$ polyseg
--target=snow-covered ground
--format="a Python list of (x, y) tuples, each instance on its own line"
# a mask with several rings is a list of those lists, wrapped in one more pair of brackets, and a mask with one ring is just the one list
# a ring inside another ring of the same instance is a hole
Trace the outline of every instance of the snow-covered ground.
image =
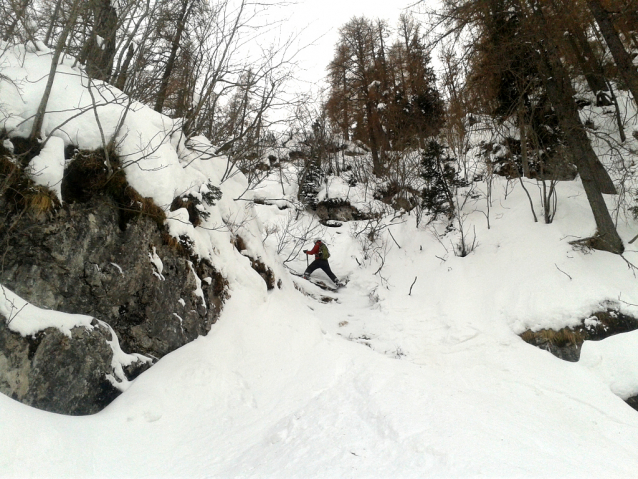
[[(413, 215), (395, 219), (376, 245), (376, 256), (366, 261), (362, 243), (352, 235), (351, 223), (319, 232), (331, 249), (331, 265), (338, 277), (349, 277), (348, 287), (332, 294), (289, 274), (282, 264), (289, 250), (273, 227), (290, 225), (289, 210), (234, 201), (247, 186), (241, 174), (220, 185), (224, 195), (200, 229), (184, 225), (175, 211), (172, 232), (192, 236), (200, 256), (209, 257), (229, 280), (231, 296), (211, 333), (168, 355), (131, 383), (129, 388), (101, 413), (86, 417), (68, 417), (35, 410), (0, 394), (0, 478), (174, 477), (355, 478), (482, 477), (632, 478), (638, 470), (638, 414), (621, 399), (638, 394), (637, 334), (625, 334), (584, 346), (582, 361), (570, 364), (523, 342), (517, 335), (527, 329), (562, 328), (610, 306), (638, 315), (638, 281), (621, 257), (603, 252), (575, 250), (567, 241), (592, 234), (595, 227), (580, 181), (559, 183), (558, 213), (553, 224), (533, 223), (527, 197), (520, 186), (495, 179), (489, 229), (485, 199), (468, 205), (464, 213), (466, 229), (476, 240), (477, 249), (464, 259), (453, 254), (458, 232), (446, 234), (441, 224), (417, 228)], [(218, 186), (225, 160), (194, 160), (184, 144), (165, 138), (166, 152), (148, 161), (170, 165), (160, 170), (134, 167), (128, 181), (163, 205), (171, 201), (163, 197), (186, 186), (196, 195), (209, 180)], [(283, 286), (270, 291), (230, 241), (232, 225), (243, 224), (241, 232), (251, 255), (259, 255), (274, 269)], [(297, 186), (273, 181), (255, 194), (270, 199), (277, 188), (292, 199)], [(635, 221), (618, 226), (626, 242), (638, 232)], [(286, 264), (298, 272), (306, 266), (300, 256)], [(625, 258), (638, 264), (637, 249), (630, 247)], [(323, 295), (336, 299), (324, 304)]]
[[(333, 270), (351, 280), (346, 288), (333, 295), (295, 278), (300, 287), (316, 296), (335, 296), (338, 302), (323, 303), (298, 292), (287, 277), (283, 289), (266, 292), (262, 280), (233, 285), (232, 296), (212, 332), (162, 359), (104, 411), (92, 417), (65, 417), (35, 410), (0, 395), (0, 469), (3, 477), (587, 477), (634, 477), (638, 466), (638, 414), (613, 392), (638, 393), (638, 369), (635, 361), (636, 335), (624, 335), (624, 348), (612, 346), (619, 336), (602, 341), (584, 363), (567, 363), (523, 342), (517, 335), (524, 329), (567, 325), (611, 303), (633, 313), (638, 299), (634, 278), (621, 258), (607, 253), (574, 251), (566, 242), (566, 235), (584, 235), (594, 226), (585, 213), (587, 205), (578, 182), (561, 184), (559, 216), (552, 226), (532, 222), (520, 187), (493, 209), (492, 229), (487, 230), (485, 218), (475, 213), (479, 247), (466, 258), (455, 257), (428, 230), (416, 231), (410, 220), (391, 227), (401, 250), (394, 244), (379, 275), (374, 275), (377, 265), (360, 268), (355, 260), (361, 249), (345, 227), (330, 229), (324, 238), (331, 245)], [(267, 219), (282, 214), (276, 207), (260, 206), (259, 214)], [(612, 355), (621, 349), (634, 356), (630, 365)], [(609, 357), (623, 370), (621, 378), (605, 367)]]

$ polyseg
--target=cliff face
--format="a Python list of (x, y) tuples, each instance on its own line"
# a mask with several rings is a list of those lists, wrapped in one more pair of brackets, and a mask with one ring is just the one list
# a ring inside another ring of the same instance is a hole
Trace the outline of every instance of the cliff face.
[[(0, 129), (0, 391), (22, 402), (60, 413), (87, 414), (100, 410), (149, 364), (210, 330), (218, 317), (228, 289), (225, 276), (248, 273), (245, 260), (231, 245), (235, 237), (243, 234), (249, 239), (248, 252), (271, 288), (276, 280), (259, 256), (265, 256), (258, 223), (252, 221), (252, 210), (232, 201), (246, 193), (249, 181), (241, 174), (228, 175), (233, 165), (204, 137), (188, 138), (181, 129), (181, 120), (170, 118), (128, 98), (122, 91), (96, 79), (91, 92), (75, 60), (67, 56), (59, 64), (41, 131), (41, 142), (28, 139), (42, 98), (42, 72), (51, 70), (52, 55), (21, 44), (3, 48)], [(18, 328), (16, 323), (32, 321), (31, 328)], [(59, 317), (73, 326), (59, 328)], [(17, 303), (28, 308), (21, 312)]]
[[(189, 256), (188, 250), (176, 241), (170, 241), (154, 220), (141, 214), (123, 226), (121, 220), (121, 206), (105, 195), (97, 195), (82, 203), (66, 204), (55, 211), (36, 216), (26, 214), (5, 223), (14, 225), (11, 231), (5, 230), (0, 283), (34, 305), (46, 309), (90, 316), (108, 323), (117, 335), (123, 350), (128, 353), (138, 353), (155, 360), (208, 332), (219, 316), (226, 293), (226, 282), (210, 263)], [(75, 328), (70, 339), (51, 327), (34, 337), (24, 337), (8, 329), (6, 319), (0, 323), (0, 391), (22, 402), (55, 412), (69, 414), (90, 414), (100, 410), (120, 393), (106, 378), (112, 368), (113, 352), (106, 342), (113, 340), (107, 327), (96, 325), (93, 329)], [(124, 369), (129, 380), (151, 364), (141, 361)]]
[(108, 378), (112, 371), (113, 350), (108, 346), (111, 334), (107, 327), (94, 322), (94, 328), (77, 327), (72, 329), (70, 338), (56, 328), (49, 328), (31, 337), (25, 337), (10, 330), (5, 321), (0, 321), (0, 391), (18, 401), (42, 409), (63, 414), (80, 415), (91, 414), (99, 411), (121, 393)]

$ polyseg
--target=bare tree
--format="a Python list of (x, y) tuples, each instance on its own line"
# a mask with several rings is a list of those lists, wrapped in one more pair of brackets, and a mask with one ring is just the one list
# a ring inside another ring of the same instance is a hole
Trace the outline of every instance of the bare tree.
[(599, 0), (587, 0), (588, 5), (604, 38), (617, 66), (618, 73), (627, 87), (631, 92), (637, 107), (638, 105), (638, 72), (635, 67), (631, 56), (626, 50), (613, 24), (610, 16)]
[(189, 17), (196, 3), (196, 0), (181, 0), (181, 9), (177, 21), (177, 27), (174, 35), (171, 41), (171, 50), (161, 81), (160, 87), (154, 109), (159, 112), (162, 112), (163, 106), (166, 99), (166, 92), (168, 87), (168, 83), (171, 76), (184, 30)]
[(28, 8), (31, 6), (33, 0), (9, 0), (2, 7), (6, 16), (2, 17), (11, 21), (6, 27), (5, 31), (2, 37), (4, 41), (9, 41), (14, 35), (20, 24), (27, 25), (25, 20)]
[(51, 64), (45, 88), (40, 103), (33, 121), (33, 125), (30, 136), (30, 140), (34, 142), (40, 137), (45, 114), (48, 102), (51, 92), (57, 69), (58, 63), (65, 47), (67, 38), (75, 23), (79, 10), (81, 0), (74, 0), (70, 11), (68, 14), (63, 32), (58, 39), (57, 44), (52, 56)]

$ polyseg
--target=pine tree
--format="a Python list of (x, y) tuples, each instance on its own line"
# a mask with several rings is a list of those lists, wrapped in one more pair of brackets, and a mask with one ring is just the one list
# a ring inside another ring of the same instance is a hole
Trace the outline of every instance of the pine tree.
[(423, 145), (427, 138), (437, 134), (442, 124), (444, 110), (433, 70), (430, 65), (430, 55), (418, 23), (409, 16), (401, 16), (398, 34), (388, 27), (385, 21), (378, 20), (374, 22), (364, 17), (354, 18), (341, 28), (339, 41), (335, 50), (335, 57), (328, 67), (330, 88), (326, 108), (328, 117), (346, 139), (350, 138), (361, 141), (369, 146), (373, 161), (373, 170), (376, 175), (383, 175), (392, 159), (388, 152)]
[(447, 154), (447, 149), (435, 140), (430, 140), (423, 151), (421, 158), (421, 170), (420, 175), (425, 184), (422, 190), (422, 207), (435, 218), (440, 215), (445, 215), (449, 219), (453, 218), (455, 213), (455, 193), (457, 189), (469, 185), (460, 175), (456, 167), (458, 161)]

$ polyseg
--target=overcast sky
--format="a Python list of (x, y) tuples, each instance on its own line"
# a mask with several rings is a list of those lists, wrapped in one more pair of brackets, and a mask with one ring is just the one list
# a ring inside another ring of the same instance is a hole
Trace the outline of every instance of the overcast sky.
[[(294, 32), (300, 32), (298, 42), (299, 46), (310, 45), (300, 51), (297, 58), (300, 68), (297, 72), (298, 81), (295, 86), (300, 91), (306, 91), (313, 85), (319, 83), (326, 75), (326, 68), (332, 58), (338, 35), (339, 28), (354, 16), (365, 16), (372, 19), (380, 18), (388, 20), (390, 26), (395, 26), (401, 13), (408, 11), (409, 7), (415, 4), (417, 0), (298, 0), (295, 4), (284, 7), (274, 14), (287, 19), (282, 25), (281, 30), (282, 37)], [(426, 0), (428, 4), (439, 0)]]

